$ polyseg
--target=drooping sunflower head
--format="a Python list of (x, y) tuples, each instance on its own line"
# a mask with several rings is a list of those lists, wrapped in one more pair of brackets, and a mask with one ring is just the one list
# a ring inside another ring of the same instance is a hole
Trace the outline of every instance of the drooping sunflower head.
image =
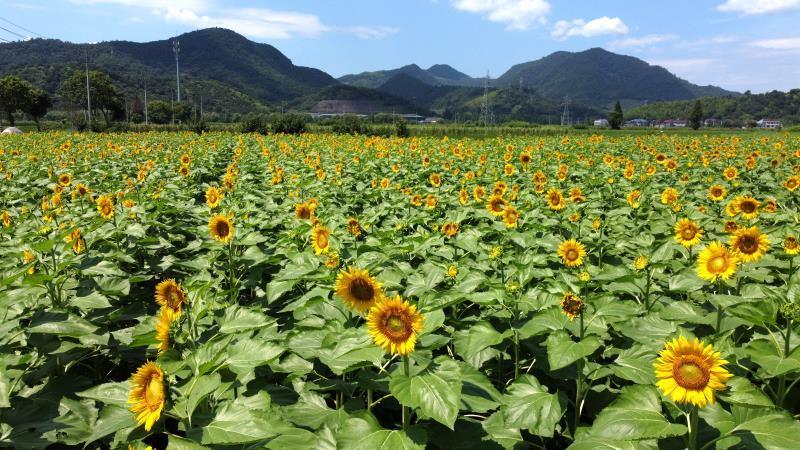
[(664, 394), (668, 396), (676, 403), (688, 403), (702, 408), (709, 404), (715, 404), (714, 391), (724, 390), (728, 380), (732, 375), (723, 367), (728, 362), (720, 358), (720, 353), (714, 351), (712, 345), (707, 345), (696, 338), (690, 341), (682, 336), (665, 344), (665, 348), (661, 351), (660, 356), (654, 364), (655, 374), (658, 379), (657, 386)]
[(369, 311), (367, 320), (368, 328), (374, 343), (392, 355), (406, 356), (414, 351), (417, 338), (423, 327), (424, 317), (417, 310), (415, 306), (401, 299), (399, 295), (391, 299), (385, 299), (375, 304)]
[(184, 289), (173, 279), (167, 279), (157, 284), (155, 290), (155, 299), (157, 303), (163, 307), (168, 308), (179, 314), (181, 311), (182, 307), (187, 301), (187, 295)]
[(720, 279), (727, 280), (735, 273), (739, 262), (736, 256), (723, 244), (719, 242), (712, 242), (701, 251), (698, 257), (697, 264), (697, 273), (699, 277), (710, 282), (714, 282)]
[(566, 292), (563, 296), (560, 305), (564, 314), (571, 320), (572, 320), (576, 317), (584, 310), (585, 306), (581, 298), (574, 294), (570, 292)]
[(760, 202), (754, 198), (750, 196), (740, 196), (735, 199), (736, 207), (737, 211), (740, 212), (745, 219), (753, 219), (757, 217), (759, 213)]
[(729, 234), (733, 233), (739, 229), (739, 225), (734, 221), (733, 220), (729, 220), (725, 222), (723, 229), (724, 232)]
[(562, 259), (563, 264), (568, 267), (577, 267), (583, 264), (583, 259), (586, 255), (586, 250), (583, 244), (574, 239), (570, 239), (562, 242), (558, 248), (557, 253)]
[(361, 312), (366, 312), (378, 302), (383, 296), (381, 285), (378, 281), (371, 277), (367, 271), (353, 267), (351, 267), (347, 270), (340, 271), (337, 277), (335, 289), (337, 295), (342, 298), (346, 305), (352, 309)]
[(459, 224), (455, 222), (448, 222), (444, 224), (443, 223), (441, 230), (443, 234), (448, 237), (452, 237), (456, 235), (458, 233), (459, 229)]
[(626, 200), (629, 205), (633, 208), (636, 209), (640, 206), (640, 202), (639, 200), (641, 196), (641, 191), (637, 190), (633, 190), (627, 195)]
[(727, 192), (724, 186), (716, 184), (717, 185), (713, 185), (709, 188), (708, 197), (710, 199), (718, 202), (724, 200)]
[(328, 252), (330, 248), (330, 231), (324, 225), (320, 224), (312, 228), (311, 237), (311, 241), (315, 254), (319, 255)]
[(114, 201), (112, 196), (108, 195), (105, 195), (98, 198), (97, 203), (97, 208), (98, 212), (103, 219), (110, 220), (114, 215)]
[(730, 246), (735, 256), (742, 262), (754, 262), (760, 260), (767, 251), (769, 247), (770, 243), (768, 236), (756, 227), (742, 228), (734, 232), (731, 238)]
[(684, 218), (677, 222), (674, 227), (674, 236), (676, 241), (684, 247), (689, 248), (700, 243), (703, 234), (702, 230), (697, 223), (689, 219)]
[(128, 402), (131, 406), (130, 409), (136, 416), (137, 425), (144, 425), (145, 430), (149, 432), (155, 423), (159, 419), (165, 403), (166, 398), (164, 384), (164, 375), (162, 369), (154, 362), (148, 361), (137, 370), (131, 377), (131, 389), (129, 395)]
[(223, 243), (227, 243), (231, 241), (234, 233), (234, 224), (228, 216), (220, 214), (216, 214), (211, 218), (208, 224), (209, 231), (213, 239)]
[(295, 205), (295, 215), (297, 219), (304, 220), (309, 220), (313, 214), (313, 210), (307, 202), (303, 202)]
[(507, 201), (500, 196), (496, 195), (492, 195), (487, 202), (486, 207), (490, 214), (497, 216), (502, 216), (504, 210), (507, 206)]
[(473, 189), (473, 197), (477, 202), (481, 202), (485, 196), (486, 194), (486, 190), (481, 185), (477, 186)]
[(520, 214), (518, 210), (512, 206), (505, 207), (503, 214), (503, 220), (507, 228), (516, 228), (519, 220)]
[(784, 183), (783, 186), (791, 192), (794, 192), (799, 186), (800, 188), (800, 176), (794, 175), (788, 178)]
[(800, 253), (800, 242), (798, 242), (797, 238), (793, 236), (788, 236), (784, 241), (783, 245), (784, 249), (787, 254), (792, 256)]
[(158, 355), (161, 355), (167, 351), (168, 351), (171, 346), (170, 332), (172, 323), (179, 317), (179, 313), (168, 307), (162, 307), (159, 313), (156, 324), (156, 339), (158, 342)]
[(220, 203), (224, 195), (215, 186), (211, 186), (206, 190), (205, 195), (206, 203), (209, 208), (216, 208)]

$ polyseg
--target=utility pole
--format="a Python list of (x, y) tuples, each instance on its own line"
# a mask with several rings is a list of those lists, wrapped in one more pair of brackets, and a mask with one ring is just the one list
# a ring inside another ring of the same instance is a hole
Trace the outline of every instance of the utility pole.
[(144, 107), (145, 125), (149, 124), (148, 116), (148, 112), (147, 91), (147, 81), (145, 77), (144, 82)]
[(200, 99), (200, 119), (202, 122), (203, 118), (203, 97), (201, 94)]
[(561, 125), (563, 126), (567, 126), (571, 124), (571, 119), (569, 109), (569, 97), (568, 94), (565, 98), (563, 105), (564, 105), (564, 110), (561, 117)]
[(483, 100), (481, 107), (481, 114), (480, 121), (486, 126), (490, 125), (493, 121), (493, 117), (489, 101), (490, 79), (490, 74), (488, 70), (485, 80)]
[(89, 125), (91, 125), (91, 111), (90, 88), (89, 81), (88, 58), (88, 48), (85, 51), (85, 63), (86, 85), (87, 107), (87, 120)]
[(179, 42), (177, 39), (173, 41), (173, 50), (175, 58), (176, 68), (177, 92), (177, 100), (179, 104), (181, 101), (180, 81), (179, 64), (179, 53), (180, 49), (179, 46)]
[(174, 106), (174, 90), (171, 94), (171, 104), (170, 102), (171, 108), (170, 107), (172, 116), (171, 120), (171, 124), (174, 125), (175, 121)]

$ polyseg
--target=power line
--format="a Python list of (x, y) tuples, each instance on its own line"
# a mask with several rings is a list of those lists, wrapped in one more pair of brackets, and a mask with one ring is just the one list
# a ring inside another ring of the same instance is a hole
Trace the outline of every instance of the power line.
[(5, 39), (1, 37), (0, 36), (0, 41), (2, 41), (6, 43), (10, 43), (11, 41)]
[(41, 38), (45, 38), (45, 37), (31, 30), (16, 24), (7, 19), (0, 17), (0, 21), (1, 20), (14, 26), (18, 28), (34, 35)]
[(9, 33), (19, 37), (24, 40), (29, 38), (27, 37), (29, 36), (25, 36), (8, 29), (1, 26), (0, 25), (0, 29), (4, 30)]

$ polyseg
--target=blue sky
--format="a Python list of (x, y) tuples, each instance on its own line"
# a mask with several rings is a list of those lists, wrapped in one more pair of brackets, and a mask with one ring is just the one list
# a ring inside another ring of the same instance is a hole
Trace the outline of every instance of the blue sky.
[(800, 0), (674, 0), (666, 2), (607, 0), (235, 0), (5, 0), (0, 19), (0, 37), (8, 41), (35, 34), (75, 42), (92, 42), (117, 39), (144, 41), (163, 39), (191, 30), (213, 26), (228, 27), (254, 40), (272, 44), (298, 64), (320, 68), (335, 76), (417, 63), (424, 68), (437, 63), (446, 63), (473, 76), (500, 75), (513, 64), (537, 59), (557, 50), (580, 51), (594, 46), (643, 58), (697, 84), (714, 84), (733, 90), (759, 92), (800, 88)]

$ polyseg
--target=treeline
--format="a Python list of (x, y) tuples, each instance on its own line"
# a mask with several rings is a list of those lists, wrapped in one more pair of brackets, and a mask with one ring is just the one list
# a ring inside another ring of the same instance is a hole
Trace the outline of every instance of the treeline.
[[(752, 126), (757, 121), (763, 118), (778, 119), (785, 125), (800, 124), (800, 89), (794, 89), (787, 92), (774, 91), (762, 94), (752, 94), (748, 91), (744, 95), (737, 97), (705, 97), (700, 99), (705, 119), (717, 119), (721, 127), (731, 127)], [(695, 100), (660, 102), (641, 106), (630, 110), (626, 113), (626, 117), (639, 117), (651, 120), (686, 119), (690, 117), (695, 105)]]

